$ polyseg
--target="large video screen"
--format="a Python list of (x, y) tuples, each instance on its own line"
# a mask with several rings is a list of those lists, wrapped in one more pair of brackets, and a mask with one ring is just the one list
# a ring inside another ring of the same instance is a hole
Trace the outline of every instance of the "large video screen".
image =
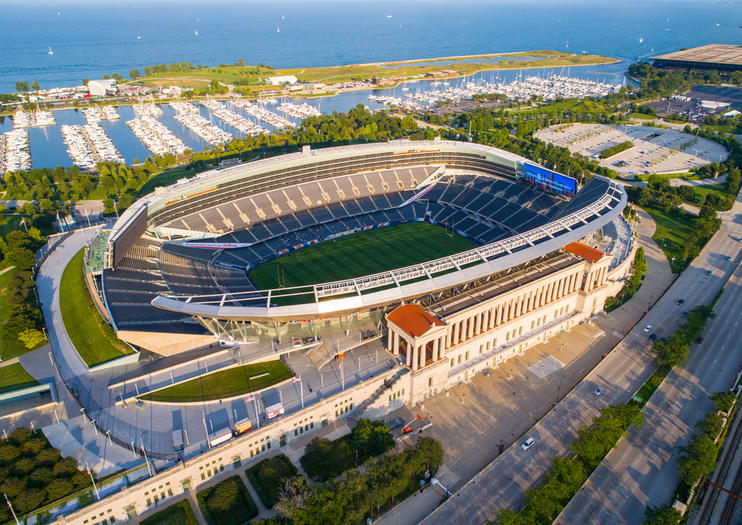
[(577, 189), (576, 179), (540, 167), (526, 163), (524, 165), (524, 177), (526, 181), (540, 187), (558, 194), (568, 196), (574, 196)]

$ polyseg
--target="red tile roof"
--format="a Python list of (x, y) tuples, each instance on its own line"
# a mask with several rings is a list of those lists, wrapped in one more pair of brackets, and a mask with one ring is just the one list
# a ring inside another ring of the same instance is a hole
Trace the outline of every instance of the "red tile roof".
[(388, 319), (407, 333), (415, 337), (421, 336), (428, 332), (433, 326), (445, 326), (444, 322), (426, 312), (423, 308), (416, 304), (406, 304), (397, 308), (388, 315)]
[(565, 251), (572, 253), (589, 261), (594, 263), (599, 261), (605, 254), (604, 252), (578, 242), (573, 242), (565, 246)]

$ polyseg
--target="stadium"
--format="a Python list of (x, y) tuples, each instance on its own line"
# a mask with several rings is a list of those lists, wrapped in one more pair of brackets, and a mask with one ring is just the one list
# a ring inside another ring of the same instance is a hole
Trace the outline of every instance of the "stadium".
[(427, 386), (423, 390), (412, 385), (404, 396), (411, 403), (464, 379), (485, 366), (493, 366), (602, 310), (606, 296), (615, 294), (628, 274), (633, 246), (631, 230), (621, 215), (627, 197), (620, 185), (596, 175), (579, 190), (576, 181), (505, 151), (477, 144), (439, 140), (423, 142), (400, 141), (312, 150), (306, 145), (301, 152), (206, 172), (162, 189), (134, 203), (116, 222), (104, 242), (103, 271), (95, 277), (102, 309), (121, 340), (159, 355), (171, 355), (207, 345), (236, 343), (249, 346), (256, 361), (300, 351), (318, 368), (363, 345), (378, 345)]

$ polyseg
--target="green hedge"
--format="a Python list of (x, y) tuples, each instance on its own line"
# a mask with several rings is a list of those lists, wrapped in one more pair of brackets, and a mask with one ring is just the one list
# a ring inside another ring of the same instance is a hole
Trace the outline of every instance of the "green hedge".
[(601, 159), (605, 159), (615, 155), (621, 152), (631, 148), (634, 144), (630, 141), (625, 141), (611, 147), (607, 148), (600, 152), (599, 156)]
[(212, 525), (221, 525), (227, 523), (243, 523), (257, 516), (258, 510), (256, 505), (239, 476), (232, 476), (212, 487), (198, 493), (197, 497), (199, 505), (206, 520)]
[(188, 501), (183, 500), (168, 507), (145, 519), (140, 521), (140, 525), (198, 525), (198, 522)]
[(286, 480), (297, 475), (298, 471), (286, 455), (282, 454), (263, 460), (254, 466), (246, 470), (246, 474), (262, 502), (267, 508), (271, 508), (279, 499), (281, 491), (284, 486)]

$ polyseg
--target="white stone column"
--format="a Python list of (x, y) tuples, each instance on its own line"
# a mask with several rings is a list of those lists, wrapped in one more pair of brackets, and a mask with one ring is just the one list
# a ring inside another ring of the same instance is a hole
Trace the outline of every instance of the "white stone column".
[(467, 319), (467, 339), (469, 339), (473, 337), (474, 329), (474, 318), (475, 317), (471, 316)]
[(395, 331), (393, 335), (393, 355), (398, 357), (399, 353), (399, 334)]
[(391, 327), (389, 325), (388, 332), (387, 344), (386, 348), (389, 352), (393, 350), (393, 331)]
[(407, 367), (412, 365), (412, 356), (413, 350), (412, 346), (406, 338), (405, 337), (406, 349), (406, 356), (405, 358)]
[(480, 331), (481, 323), (481, 313), (477, 313), (474, 317), (474, 322), (473, 333), (477, 335)]
[(496, 323), (496, 325), (500, 325), (502, 321), (502, 317), (504, 308), (504, 304), (501, 303), (501, 304), (497, 306)]
[(442, 340), (441, 343), (439, 346), (439, 358), (441, 359), (445, 358), (446, 350), (446, 348)]
[(413, 345), (412, 348), (412, 370), (415, 371), (418, 369), (419, 358), (418, 347), (417, 345)]

